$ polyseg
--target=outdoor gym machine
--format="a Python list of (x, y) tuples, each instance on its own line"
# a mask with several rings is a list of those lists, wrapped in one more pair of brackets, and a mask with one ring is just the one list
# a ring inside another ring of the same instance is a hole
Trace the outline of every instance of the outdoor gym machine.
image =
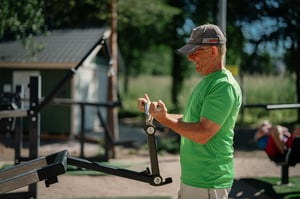
[(149, 115), (149, 104), (145, 104), (145, 128), (144, 128), (147, 138), (151, 168), (147, 168), (143, 171), (139, 172), (136, 171), (109, 166), (98, 162), (94, 162), (84, 159), (69, 156), (68, 151), (66, 150), (42, 157), (7, 168), (0, 171), (0, 194), (8, 192), (30, 184), (36, 183), (44, 180), (46, 187), (58, 182), (58, 176), (65, 173), (67, 170), (67, 165), (71, 165), (80, 168), (97, 171), (142, 182), (148, 183), (154, 186), (161, 186), (172, 182), (172, 178), (163, 179), (160, 174), (156, 147), (155, 136), (156, 128), (153, 123), (153, 119), (151, 115)]
[[(294, 166), (296, 166), (296, 164), (300, 163), (300, 137), (298, 136), (294, 138), (293, 143), (291, 148), (285, 155), (286, 161), (287, 162), (278, 164), (280, 163), (274, 161), (276, 164), (281, 166), (281, 185), (288, 185), (289, 183), (289, 167)], [(291, 104), (253, 104), (243, 105), (243, 108), (263, 108), (266, 110), (274, 110), (293, 109), (300, 109), (300, 103), (295, 103)]]
[[(286, 163), (281, 165), (281, 183), (282, 185), (286, 185), (289, 184), (289, 168), (290, 166), (294, 166), (299, 163), (300, 163), (300, 137), (295, 137), (293, 141), (292, 147), (288, 152), (286, 155), (286, 159), (287, 161)], [(300, 108), (300, 104), (273, 104), (269, 105), (266, 105), (265, 109), (269, 110), (288, 109), (298, 109)]]
[[(151, 116), (147, 115), (146, 120), (147, 124), (145, 128), (149, 147), (149, 152), (151, 164), (151, 169), (147, 168), (143, 172), (138, 172), (130, 170), (108, 166), (103, 164), (69, 156), (66, 150), (43, 157), (38, 157), (38, 153), (40, 132), (40, 113), (45, 107), (51, 103), (56, 95), (66, 83), (75, 73), (89, 55), (91, 53), (97, 50), (98, 52), (104, 45), (107, 49), (107, 43), (106, 41), (108, 36), (104, 34), (77, 65), (77, 66), (69, 70), (62, 80), (58, 82), (55, 88), (41, 101), (40, 100), (41, 92), (40, 81), (40, 77), (31, 77), (29, 86), (30, 90), (30, 95), (29, 110), (16, 110), (0, 111), (0, 119), (5, 118), (20, 118), (27, 117), (29, 120), (29, 158), (24, 158), (18, 157), (18, 160), (15, 160), (16, 165), (5, 169), (0, 170), (0, 199), (24, 198), (37, 199), (37, 182), (44, 180), (47, 187), (54, 183), (58, 182), (57, 176), (65, 173), (67, 169), (67, 165), (72, 165), (81, 168), (89, 169), (114, 175), (147, 183), (154, 186), (161, 186), (172, 182), (172, 178), (167, 178), (164, 180), (160, 175), (154, 134), (156, 129), (152, 122)], [(9, 192), (11, 191), (25, 186), (29, 185), (28, 192)], [(21, 130), (18, 130), (15, 135), (21, 140)], [(149, 131), (149, 125), (151, 130)]]

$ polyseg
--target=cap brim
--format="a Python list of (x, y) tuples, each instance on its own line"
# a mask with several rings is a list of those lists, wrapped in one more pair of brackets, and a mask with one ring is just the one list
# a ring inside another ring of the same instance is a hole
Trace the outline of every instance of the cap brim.
[(191, 53), (196, 50), (196, 49), (200, 47), (200, 45), (188, 44), (185, 45), (177, 50), (179, 51), (177, 52), (187, 55)]

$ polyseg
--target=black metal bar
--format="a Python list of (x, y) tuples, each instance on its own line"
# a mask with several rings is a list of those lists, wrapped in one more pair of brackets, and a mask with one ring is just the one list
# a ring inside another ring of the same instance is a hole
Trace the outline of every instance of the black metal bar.
[(65, 76), (56, 86), (49, 94), (35, 109), (36, 112), (38, 112), (42, 111), (43, 108), (50, 103), (53, 99), (61, 90), (65, 85), (73, 76), (89, 55), (93, 52), (96, 47), (100, 45), (101, 46), (99, 49), (99, 50), (101, 49), (106, 38), (104, 37), (106, 36), (102, 36), (97, 42), (89, 51), (74, 68), (70, 69)]
[(110, 166), (102, 164), (98, 162), (94, 162), (74, 157), (68, 157), (68, 161), (67, 159), (68, 165), (78, 166), (76, 167), (78, 167), (96, 171), (102, 172), (113, 175), (126, 178), (144, 182), (151, 184), (153, 180), (151, 175), (149, 174), (147, 170), (140, 172), (133, 171)]
[(84, 147), (85, 131), (85, 106), (82, 104), (80, 104), (81, 120), (81, 124), (80, 139), (80, 157), (83, 158), (84, 156)]
[(151, 168), (152, 174), (156, 176), (157, 174), (158, 176), (160, 172), (159, 169), (158, 161), (157, 152), (155, 140), (155, 138), (154, 134), (152, 135), (147, 135), (147, 139), (149, 151), (150, 160), (151, 164)]
[[(14, 162), (15, 164), (19, 164), (21, 161), (21, 150), (23, 146), (23, 118), (19, 117), (17, 117), (16, 120), (14, 132), (15, 138), (14, 137), (15, 143), (15, 155)], [(22, 96), (23, 98), (24, 88), (25, 87), (20, 86), (16, 86), (16, 92), (19, 97), (17, 105), (18, 105), (18, 107), (22, 109), (23, 108), (23, 104), (21, 101)]]
[(117, 107), (121, 106), (121, 102), (109, 102), (111, 101), (105, 102), (93, 102), (77, 101), (73, 100), (64, 98), (54, 98), (53, 101), (54, 104), (58, 104), (71, 105), (82, 105), (80, 104), (87, 106), (105, 107), (109, 107), (114, 108), (112, 107)]
[(243, 103), (242, 108), (266, 108), (266, 105), (264, 104), (244, 104)]
[(281, 184), (288, 184), (289, 182), (289, 166), (287, 165), (282, 165), (281, 168)]
[(105, 150), (104, 159), (105, 160), (107, 161), (109, 158), (109, 151), (112, 147), (114, 141), (112, 137), (112, 135), (110, 129), (107, 124), (106, 124), (102, 115), (99, 109), (98, 108), (97, 114), (101, 124), (102, 124), (102, 125), (104, 129), (105, 134), (104, 135), (105, 142), (104, 145)]
[[(39, 102), (41, 95), (41, 77), (39, 76), (31, 76), (30, 79), (30, 85), (29, 83), (30, 91), (30, 105), (28, 113), (29, 129), (29, 159), (32, 160), (38, 157), (38, 152), (40, 144), (40, 113), (35, 111), (35, 108), (39, 106)], [(35, 193), (35, 198), (37, 198), (38, 192), (37, 185), (35, 182), (34, 184), (30, 184), (28, 188), (29, 192)]]
[(30, 85), (29, 83), (30, 89), (30, 106), (28, 111), (29, 127), (29, 157), (30, 159), (34, 159), (38, 157), (38, 151), (40, 143), (39, 136), (40, 138), (40, 113), (33, 110), (39, 105), (39, 101), (41, 94), (41, 80), (40, 76), (33, 76), (31, 77), (30, 78)]
[(23, 146), (23, 118), (16, 118), (16, 122), (15, 129), (14, 134), (15, 132), (15, 139), (14, 137), (15, 143), (15, 153), (14, 162), (15, 164), (19, 164), (21, 161), (21, 150)]
[(153, 180), (153, 184), (156, 185), (158, 185), (172, 182), (172, 179), (168, 177), (164, 183), (163, 180), (160, 174), (158, 161), (156, 144), (155, 137), (156, 127), (153, 123), (154, 118), (149, 114), (150, 103), (146, 103), (144, 104), (145, 124), (144, 129), (147, 136), (147, 140), (148, 144), (151, 167), (152, 175), (154, 176)]
[(289, 154), (288, 161), (288, 165), (290, 166), (294, 166), (298, 163), (300, 163), (300, 136), (295, 136), (293, 140), (292, 147)]
[[(37, 171), (39, 179), (39, 181), (45, 180), (45, 184), (47, 188), (48, 187), (52, 184), (57, 182), (57, 176), (63, 174), (67, 171), (67, 164), (68, 150), (67, 152), (66, 150), (61, 152), (53, 154), (49, 156), (46, 156), (47, 166), (42, 168)], [(55, 179), (54, 181), (52, 180)]]

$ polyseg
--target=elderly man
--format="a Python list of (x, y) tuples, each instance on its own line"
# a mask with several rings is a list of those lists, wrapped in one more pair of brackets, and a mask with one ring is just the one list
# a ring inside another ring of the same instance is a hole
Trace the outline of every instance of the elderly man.
[(193, 29), (188, 43), (178, 50), (181, 53), (188, 56), (188, 59), (194, 63), (196, 71), (203, 76), (202, 80), (196, 85), (187, 102), (184, 114), (174, 114), (168, 113), (167, 108), (164, 102), (160, 100), (152, 102), (147, 94), (138, 99), (138, 108), (143, 112), (145, 103), (150, 103), (149, 113), (159, 122), (163, 125), (173, 130), (181, 136), (180, 163), (181, 161), (181, 184), (177, 199), (212, 199), (210, 198), (223, 199), (227, 198), (233, 183), (234, 175), (233, 152), (233, 145), (234, 127), (242, 101), (242, 96), (240, 87), (232, 75), (224, 66), (224, 60), (226, 52), (226, 37), (217, 25), (209, 24), (205, 24)]

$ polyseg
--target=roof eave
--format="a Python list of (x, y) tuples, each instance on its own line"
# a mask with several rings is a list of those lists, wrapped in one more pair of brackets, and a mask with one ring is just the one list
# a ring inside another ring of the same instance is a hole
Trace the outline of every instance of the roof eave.
[(13, 69), (17, 68), (22, 69), (59, 69), (69, 69), (74, 67), (79, 63), (54, 63), (48, 62), (50, 63), (44, 63), (24, 62), (0, 62), (0, 68), (4, 68)]

